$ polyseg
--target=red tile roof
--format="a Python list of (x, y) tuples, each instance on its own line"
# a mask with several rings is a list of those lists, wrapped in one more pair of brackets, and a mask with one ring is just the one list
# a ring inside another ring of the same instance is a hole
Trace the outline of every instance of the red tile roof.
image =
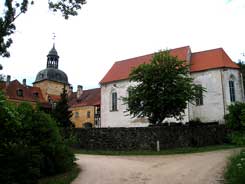
[[(147, 55), (141, 56), (125, 60), (116, 62), (111, 68), (100, 82), (101, 84), (110, 82), (115, 81), (121, 80), (128, 79), (130, 73), (132, 69), (144, 63), (150, 63), (153, 54), (149, 54)], [(170, 54), (173, 56), (177, 56), (180, 60), (187, 60), (188, 52), (190, 48), (191, 47), (188, 46), (184, 47), (173, 49), (170, 50)]]
[[(15, 81), (11, 81), (7, 86), (7, 83), (5, 82), (1, 82), (0, 85), (0, 89), (2, 89), (7, 97), (7, 98), (15, 100), (25, 101), (34, 102), (38, 101), (42, 103), (43, 102), (45, 102), (41, 91), (40, 88), (36, 87), (26, 86), (22, 85), (18, 80), (13, 80)], [(18, 90), (22, 90), (23, 94), (23, 96), (18, 96), (17, 93)], [(38, 94), (38, 98), (34, 95)]]
[(77, 94), (75, 91), (69, 98), (69, 104), (71, 107), (75, 107), (90, 106), (97, 106), (101, 104), (101, 89), (99, 88), (94, 88), (96, 89), (84, 90), (83, 91), (83, 92), (79, 99), (77, 99)]
[(193, 53), (191, 57), (191, 69), (190, 67), (191, 72), (203, 71), (204, 70), (219, 68), (233, 68), (237, 69), (240, 67), (232, 61), (222, 48), (216, 48), (218, 49), (214, 49), (200, 52)]
[(61, 99), (60, 95), (48, 95), (48, 97), (51, 101), (56, 102), (57, 102)]
[[(190, 60), (191, 66), (190, 71), (193, 72), (201, 71), (209, 69), (220, 68), (226, 67), (229, 68), (239, 68), (229, 57), (224, 51), (221, 47), (217, 49), (210, 50), (194, 53), (191, 54), (191, 62)], [(130, 73), (132, 69), (133, 68), (138, 66), (141, 64), (150, 62), (153, 55), (154, 54), (148, 54), (150, 55), (146, 55), (121, 61), (115, 63), (100, 82), (100, 84), (109, 83), (115, 81), (128, 79)], [(187, 47), (183, 47), (170, 50), (170, 54), (173, 56), (177, 56), (180, 60), (187, 60), (188, 56), (188, 51), (190, 51), (190, 46), (185, 46)]]

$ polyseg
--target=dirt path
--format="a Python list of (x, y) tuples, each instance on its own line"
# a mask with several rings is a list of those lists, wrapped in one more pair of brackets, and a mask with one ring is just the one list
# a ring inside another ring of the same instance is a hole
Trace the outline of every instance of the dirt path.
[(77, 155), (77, 162), (83, 171), (80, 174), (72, 184), (218, 184), (222, 179), (222, 174), (226, 164), (228, 157), (238, 151), (238, 149), (234, 150), (216, 151), (211, 152), (179, 155), (157, 156), (103, 156), (81, 155)]

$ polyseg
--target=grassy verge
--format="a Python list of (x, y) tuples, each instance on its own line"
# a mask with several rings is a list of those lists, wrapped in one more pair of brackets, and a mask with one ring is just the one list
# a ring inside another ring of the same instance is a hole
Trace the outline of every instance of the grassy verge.
[(121, 156), (126, 155), (124, 156), (133, 155), (162, 155), (175, 154), (179, 154), (203, 152), (220, 150), (229, 149), (238, 148), (238, 146), (232, 145), (214, 145), (216, 146), (212, 146), (195, 148), (189, 147), (191, 148), (179, 148), (162, 150), (158, 152), (156, 151), (109, 151), (95, 150), (91, 151), (78, 149), (73, 149), (74, 153), (77, 154), (84, 154), (103, 155), (108, 155)]
[(71, 171), (65, 173), (50, 177), (40, 179), (38, 183), (39, 184), (70, 184), (78, 175), (80, 171), (80, 170), (76, 164)]
[(240, 153), (240, 154), (232, 156), (229, 163), (225, 173), (225, 183), (230, 184), (244, 184), (245, 182), (245, 149), (243, 149)]

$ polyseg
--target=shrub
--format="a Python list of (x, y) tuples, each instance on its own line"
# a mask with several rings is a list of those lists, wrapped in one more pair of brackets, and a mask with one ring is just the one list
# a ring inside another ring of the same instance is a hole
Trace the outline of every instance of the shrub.
[(0, 167), (0, 183), (9, 184), (15, 183), (22, 184), (32, 184), (37, 183), (38, 178), (42, 176), (52, 175), (66, 171), (72, 168), (74, 160), (74, 154), (70, 151), (68, 147), (64, 142), (61, 136), (56, 122), (47, 114), (39, 110), (35, 110), (28, 104), (24, 103), (19, 105), (17, 108), (7, 104), (1, 92), (0, 93)]
[(230, 163), (228, 165), (227, 169), (225, 173), (225, 183), (232, 184), (244, 184), (245, 182), (245, 150), (243, 150), (240, 152), (241, 153), (230, 158)]
[(233, 130), (240, 130), (245, 128), (245, 103), (237, 102), (235, 104), (231, 104), (228, 108), (229, 112), (225, 117), (227, 127)]
[(244, 146), (245, 144), (245, 132), (243, 131), (233, 131), (235, 132), (231, 132), (228, 136), (229, 142), (233, 144), (239, 145), (240, 146)]
[(56, 122), (52, 119), (50, 115), (38, 110), (36, 111), (28, 104), (22, 104), (18, 107), (18, 111), (21, 115), (21, 119), (23, 122), (23, 131), (25, 134), (23, 137), (28, 139), (28, 144), (32, 146), (38, 146), (41, 154), (40, 166), (40, 170), (41, 176), (51, 175), (66, 171), (72, 167), (74, 159), (74, 156), (67, 146), (64, 142), (60, 134), (59, 129)]

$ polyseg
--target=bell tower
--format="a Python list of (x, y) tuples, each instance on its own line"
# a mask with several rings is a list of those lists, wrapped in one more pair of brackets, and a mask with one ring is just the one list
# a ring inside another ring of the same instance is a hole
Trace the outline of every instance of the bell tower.
[(55, 48), (55, 44), (53, 44), (53, 47), (49, 52), (47, 56), (47, 68), (53, 68), (58, 69), (58, 67), (59, 57), (57, 52)]

